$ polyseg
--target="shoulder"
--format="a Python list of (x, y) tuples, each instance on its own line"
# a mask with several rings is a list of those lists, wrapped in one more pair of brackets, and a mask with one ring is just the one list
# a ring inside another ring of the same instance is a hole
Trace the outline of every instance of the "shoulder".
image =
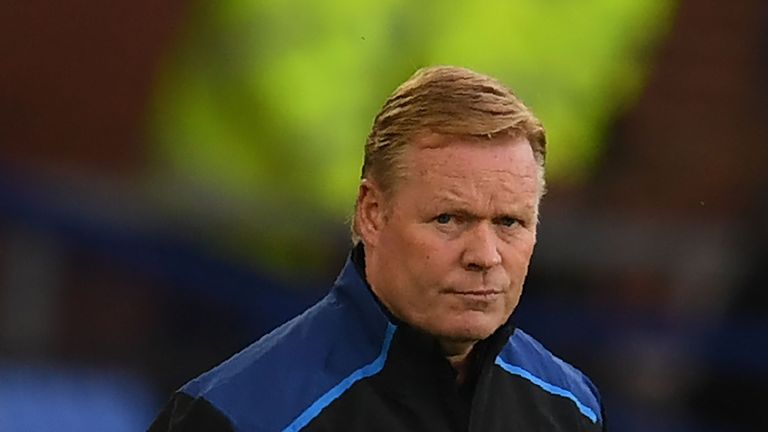
[(220, 365), (188, 383), (179, 391), (195, 399), (205, 400), (238, 428), (263, 431), (282, 430), (322, 397), (333, 390), (342, 381), (379, 356), (382, 344), (390, 330), (386, 320), (367, 320), (361, 316), (360, 305), (338, 295), (336, 290), (299, 316), (276, 329)]
[(325, 317), (329, 312), (328, 300), (325, 299), (303, 313), (277, 328), (219, 365), (186, 384), (182, 389), (185, 393), (195, 396), (213, 396), (226, 390), (234, 390), (249, 383), (249, 389), (257, 385), (268, 385), (275, 368), (291, 368), (298, 362), (301, 353), (325, 348), (327, 342), (325, 338), (332, 334), (331, 324), (332, 318)]
[(594, 385), (588, 377), (576, 368), (554, 355), (535, 339), (520, 329), (516, 329), (494, 362), (505, 371), (526, 380), (547, 392), (569, 399), (576, 405), (580, 412), (595, 422), (602, 422), (601, 414), (602, 406), (599, 393)]

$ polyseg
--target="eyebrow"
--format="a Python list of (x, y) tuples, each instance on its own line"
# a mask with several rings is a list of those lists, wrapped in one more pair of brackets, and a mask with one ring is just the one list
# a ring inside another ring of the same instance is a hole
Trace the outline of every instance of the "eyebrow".
[[(438, 196), (427, 204), (431, 206), (437, 206), (445, 208), (447, 212), (467, 217), (477, 218), (481, 218), (482, 216), (468, 209), (471, 207), (466, 200), (459, 198), (453, 198), (446, 196)], [(536, 208), (527, 205), (513, 204), (508, 207), (498, 212), (493, 212), (490, 217), (494, 218), (503, 216), (518, 217), (530, 215), (536, 217)]]

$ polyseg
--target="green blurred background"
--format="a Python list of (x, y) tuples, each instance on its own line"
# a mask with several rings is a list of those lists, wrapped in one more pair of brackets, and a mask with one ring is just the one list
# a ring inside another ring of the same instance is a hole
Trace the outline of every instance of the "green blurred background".
[[(674, 3), (669, 1), (551, 1), (520, 0), (471, 2), (454, 1), (308, 2), (304, 1), (203, 3), (192, 10), (171, 55), (164, 59), (155, 93), (151, 120), (152, 158), (161, 182), (180, 182), (185, 187), (203, 187), (221, 199), (236, 202), (256, 202), (276, 213), (312, 215), (298, 224), (283, 224), (284, 219), (258, 216), (240, 221), (230, 232), (216, 232), (216, 239), (293, 272), (298, 259), (287, 252), (318, 234), (311, 220), (341, 220), (349, 214), (356, 191), (363, 143), (375, 114), (390, 92), (420, 67), (438, 64), (463, 65), (494, 76), (509, 84), (534, 110), (547, 127), (550, 143), (547, 172), (549, 183), (582, 182), (591, 176), (604, 148), (603, 142), (609, 126), (636, 98), (646, 75), (654, 43), (667, 31)], [(269, 223), (269, 239), (260, 236)], [(318, 254), (301, 255), (302, 262)]]

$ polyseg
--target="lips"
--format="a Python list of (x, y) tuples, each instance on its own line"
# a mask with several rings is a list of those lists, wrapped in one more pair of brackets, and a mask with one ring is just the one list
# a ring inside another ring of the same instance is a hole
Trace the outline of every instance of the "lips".
[(464, 291), (456, 290), (450, 290), (445, 293), (449, 294), (461, 296), (482, 298), (486, 297), (490, 297), (502, 294), (503, 292), (500, 290), (468, 290)]

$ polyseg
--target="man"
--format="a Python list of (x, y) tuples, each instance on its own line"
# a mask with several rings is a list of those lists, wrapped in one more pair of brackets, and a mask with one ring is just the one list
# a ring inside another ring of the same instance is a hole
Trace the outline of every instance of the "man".
[(436, 67), (420, 70), (392, 94), (376, 118), (365, 147), (365, 157), (353, 222), (354, 249), (333, 288), (320, 302), (221, 365), (184, 386), (151, 426), (150, 431), (488, 431), (605, 431), (599, 393), (585, 376), (547, 351), (538, 342), (513, 325), (509, 317), (517, 305), (536, 239), (539, 202), (544, 190), (545, 133), (539, 121), (506, 87), (489, 77), (458, 67)]

